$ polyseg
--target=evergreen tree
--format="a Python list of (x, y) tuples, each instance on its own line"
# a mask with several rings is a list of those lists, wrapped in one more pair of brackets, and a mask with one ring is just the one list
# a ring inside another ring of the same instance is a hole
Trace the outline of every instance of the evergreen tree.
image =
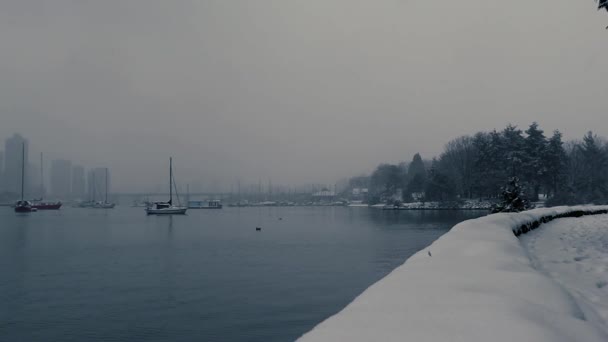
[(502, 131), (503, 143), (499, 152), (504, 156), (504, 161), (506, 169), (510, 177), (520, 177), (523, 173), (523, 166), (529, 162), (525, 151), (525, 139), (521, 130), (510, 124)]
[(409, 174), (412, 179), (415, 175), (419, 174), (426, 175), (426, 170), (421, 155), (418, 153), (416, 153), (413, 158), (412, 161), (409, 166), (408, 171), (408, 176)]
[(473, 143), (477, 152), (475, 163), (474, 179), (476, 180), (478, 194), (490, 198), (497, 196), (500, 192), (501, 182), (505, 179), (507, 175), (504, 156), (505, 150), (502, 135), (495, 130), (489, 133), (478, 133), (474, 138)]
[(478, 152), (474, 143), (474, 138), (467, 136), (462, 136), (451, 141), (446, 144), (444, 150), (439, 159), (438, 164), (438, 169), (452, 180), (455, 187), (455, 191), (463, 197), (472, 198), (475, 188), (475, 163)]
[(423, 161), (419, 153), (416, 153), (413, 158), (412, 162), (410, 163), (408, 171), (408, 175), (409, 181), (408, 180), (407, 190), (408, 194), (425, 192), (424, 191), (427, 179), (426, 174), (426, 169)]
[(523, 174), (527, 183), (530, 184), (532, 191), (532, 200), (538, 200), (540, 188), (546, 172), (547, 172), (543, 157), (547, 151), (547, 142), (543, 131), (539, 127), (537, 123), (533, 122), (526, 131), (527, 136), (525, 139), (524, 153), (525, 152)]
[(502, 202), (498, 204), (493, 208), (492, 212), (496, 213), (499, 212), (520, 212), (531, 208), (532, 207), (525, 194), (524, 189), (520, 186), (519, 182), (519, 178), (515, 177), (510, 177), (508, 183), (502, 190)]
[(425, 198), (432, 201), (445, 201), (450, 200), (455, 198), (455, 192), (456, 187), (452, 179), (440, 170), (439, 166), (439, 162), (434, 158), (429, 174), (425, 190)]
[(553, 197), (560, 191), (560, 184), (564, 184), (566, 181), (567, 157), (566, 152), (563, 146), (562, 135), (557, 129), (551, 138), (549, 139), (544, 152), (542, 156), (544, 168), (543, 180), (549, 195)]
[(580, 148), (584, 162), (582, 189), (579, 189), (585, 192), (584, 198), (589, 202), (596, 203), (596, 204), (605, 203), (608, 198), (606, 170), (608, 163), (608, 159), (604, 150), (599, 146), (599, 142), (596, 136), (595, 137), (591, 131), (583, 138), (583, 142)]

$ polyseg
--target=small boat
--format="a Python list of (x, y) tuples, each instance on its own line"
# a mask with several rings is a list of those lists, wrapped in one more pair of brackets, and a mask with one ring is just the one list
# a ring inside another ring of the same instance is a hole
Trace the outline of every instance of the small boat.
[(14, 211), (18, 213), (23, 213), (35, 211), (38, 209), (33, 208), (31, 202), (30, 202), (26, 200), (19, 200), (14, 206)]
[(181, 215), (185, 214), (188, 208), (184, 207), (175, 206), (170, 203), (172, 202), (156, 202), (151, 205), (145, 209), (148, 215)]
[(21, 199), (15, 203), (14, 207), (14, 211), (18, 213), (26, 213), (36, 211), (32, 206), (31, 202), (24, 200), (24, 193), (25, 171), (25, 142), (22, 145), (22, 161), (21, 184)]
[(41, 152), (40, 157), (40, 181), (41, 187), (40, 185), (41, 191), (39, 199), (35, 199), (31, 201), (31, 206), (38, 210), (59, 210), (63, 204), (59, 201), (53, 202), (48, 202), (43, 200), (44, 184), (44, 179), (43, 174), (44, 172), (43, 155)]
[(59, 210), (63, 204), (59, 201), (55, 202), (45, 202), (40, 200), (38, 201), (34, 200), (31, 205), (32, 205), (32, 207), (38, 210)]
[(189, 201), (188, 204), (188, 208), (191, 209), (222, 209), (222, 205), (220, 200), (211, 200), (207, 201)]
[(91, 198), (85, 201), (78, 201), (73, 204), (72, 207), (77, 208), (95, 208), (95, 205), (100, 202), (96, 200), (96, 194), (97, 190), (96, 187), (95, 172), (93, 172), (91, 176), (92, 189), (88, 190), (90, 191), (89, 195), (90, 197)]
[(92, 207), (98, 209), (111, 209), (115, 207), (115, 203), (111, 203), (99, 201), (100, 202), (95, 202)]
[[(155, 202), (145, 208), (146, 213), (149, 215), (181, 215), (185, 214), (188, 208), (187, 207), (177, 206), (173, 205), (173, 181), (172, 162), (172, 158), (170, 158), (170, 170), (169, 174), (170, 192), (170, 198), (168, 202)], [(179, 203), (179, 196), (178, 201)]]

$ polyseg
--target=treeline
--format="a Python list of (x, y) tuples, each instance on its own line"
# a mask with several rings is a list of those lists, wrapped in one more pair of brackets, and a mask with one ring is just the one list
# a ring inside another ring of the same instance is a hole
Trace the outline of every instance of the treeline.
[(560, 131), (554, 131), (551, 136), (546, 136), (537, 123), (533, 123), (524, 131), (513, 125), (509, 125), (501, 131), (480, 132), (472, 136), (462, 136), (447, 143), (442, 154), (438, 157), (425, 162), (419, 154), (415, 155), (411, 163), (391, 164), (380, 164), (370, 177), (357, 177), (350, 180), (351, 187), (369, 187), (369, 201), (373, 203), (396, 201), (402, 200), (407, 202), (419, 200), (430, 201), (445, 201), (463, 199), (496, 199), (510, 178), (517, 177), (526, 190), (526, 194), (531, 201), (538, 200), (540, 194), (547, 195), (549, 205), (588, 203), (608, 203), (608, 147), (605, 141), (590, 132), (580, 140), (564, 143)]

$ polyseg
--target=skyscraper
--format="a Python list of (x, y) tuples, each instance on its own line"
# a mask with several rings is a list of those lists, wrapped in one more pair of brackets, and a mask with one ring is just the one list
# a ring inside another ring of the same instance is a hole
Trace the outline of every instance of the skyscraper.
[(50, 180), (51, 184), (51, 189), (53, 196), (62, 199), (68, 198), (71, 194), (71, 183), (72, 181), (71, 176), (72, 166), (71, 161), (67, 160), (63, 160), (53, 160), (51, 168), (51, 176)]
[(85, 170), (83, 166), (78, 165), (74, 165), (72, 169), (72, 181), (71, 190), (72, 198), (77, 199), (84, 200), (86, 193)]
[[(22, 164), (22, 151), (24, 145), (25, 147), (25, 173), (27, 176), (28, 156), (29, 142), (19, 134), (14, 134), (13, 136), (5, 141), (5, 187), (6, 191), (16, 194), (20, 194), (21, 190)], [(26, 182), (25, 186), (27, 190), (28, 185)]]

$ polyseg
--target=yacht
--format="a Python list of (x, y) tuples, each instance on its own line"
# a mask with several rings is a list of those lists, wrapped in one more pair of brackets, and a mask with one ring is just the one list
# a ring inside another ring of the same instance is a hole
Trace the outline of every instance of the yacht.
[(39, 199), (34, 199), (31, 203), (32, 207), (38, 210), (59, 210), (63, 204), (59, 201), (51, 202), (43, 200), (44, 186), (44, 179), (43, 174), (44, 172), (43, 155), (41, 152), (40, 157), (40, 185), (41, 191), (40, 195), (41, 195)]
[[(185, 214), (188, 208), (181, 206), (175, 206), (173, 203), (173, 184), (174, 186), (172, 167), (172, 158), (170, 158), (169, 182), (170, 184), (169, 191), (170, 189), (170, 197), (168, 202), (155, 202), (146, 206), (145, 210), (148, 215), (181, 215)], [(179, 204), (179, 197), (177, 197), (178, 201)]]

